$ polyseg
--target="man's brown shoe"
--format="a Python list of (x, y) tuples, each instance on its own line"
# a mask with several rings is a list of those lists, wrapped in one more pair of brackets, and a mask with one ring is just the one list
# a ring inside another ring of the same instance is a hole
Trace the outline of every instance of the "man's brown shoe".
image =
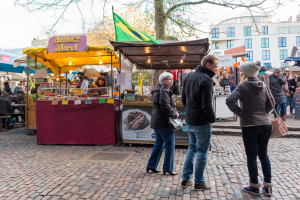
[(182, 187), (188, 187), (192, 185), (193, 183), (193, 181), (187, 180), (189, 181), (184, 180), (183, 179), (181, 183)]
[(194, 187), (195, 190), (210, 190), (212, 188), (211, 184), (207, 182), (204, 182), (200, 184), (195, 184)]

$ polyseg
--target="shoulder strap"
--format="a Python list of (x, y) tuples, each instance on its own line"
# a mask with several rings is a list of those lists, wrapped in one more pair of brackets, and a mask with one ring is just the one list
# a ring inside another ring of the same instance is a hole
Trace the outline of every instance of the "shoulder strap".
[(279, 118), (278, 114), (276, 110), (273, 102), (270, 94), (270, 91), (267, 85), (265, 84), (264, 84), (266, 88), (266, 92), (269, 100), (272, 106), (274, 112), (277, 118)]

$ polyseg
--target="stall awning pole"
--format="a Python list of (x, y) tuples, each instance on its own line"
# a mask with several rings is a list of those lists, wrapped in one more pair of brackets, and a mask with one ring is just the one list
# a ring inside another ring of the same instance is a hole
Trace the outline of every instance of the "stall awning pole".
[(61, 92), (61, 67), (59, 67), (59, 94), (62, 95)]
[(112, 51), (111, 54), (111, 71), (112, 83), (112, 92), (111, 90), (112, 97), (113, 99), (113, 95), (114, 81), (115, 81), (113, 76), (112, 75), (113, 74), (112, 69), (113, 65), (112, 67)]

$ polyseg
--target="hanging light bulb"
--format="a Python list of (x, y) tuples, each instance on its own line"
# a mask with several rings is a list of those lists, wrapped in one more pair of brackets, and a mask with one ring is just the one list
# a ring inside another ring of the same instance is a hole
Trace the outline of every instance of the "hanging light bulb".
[(69, 61), (69, 65), (72, 65), (71, 58), (70, 56)]
[(184, 61), (183, 57), (182, 59), (181, 57), (180, 63), (182, 64)]
[(180, 62), (181, 64), (184, 63), (185, 55), (186, 54), (184, 54), (181, 59)]
[(102, 65), (103, 63), (101, 56), (100, 57), (99, 64)]
[(151, 63), (151, 59), (149, 55), (148, 58), (147, 63)]

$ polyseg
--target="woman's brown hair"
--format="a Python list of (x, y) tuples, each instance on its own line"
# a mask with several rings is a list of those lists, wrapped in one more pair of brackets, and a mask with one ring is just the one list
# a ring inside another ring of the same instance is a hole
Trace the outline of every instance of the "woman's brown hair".
[[(102, 75), (100, 75), (97, 79), (95, 84), (99, 87), (107, 87), (107, 83), (106, 78)], [(104, 82), (102, 86), (99, 84), (99, 80), (102, 80)]]

